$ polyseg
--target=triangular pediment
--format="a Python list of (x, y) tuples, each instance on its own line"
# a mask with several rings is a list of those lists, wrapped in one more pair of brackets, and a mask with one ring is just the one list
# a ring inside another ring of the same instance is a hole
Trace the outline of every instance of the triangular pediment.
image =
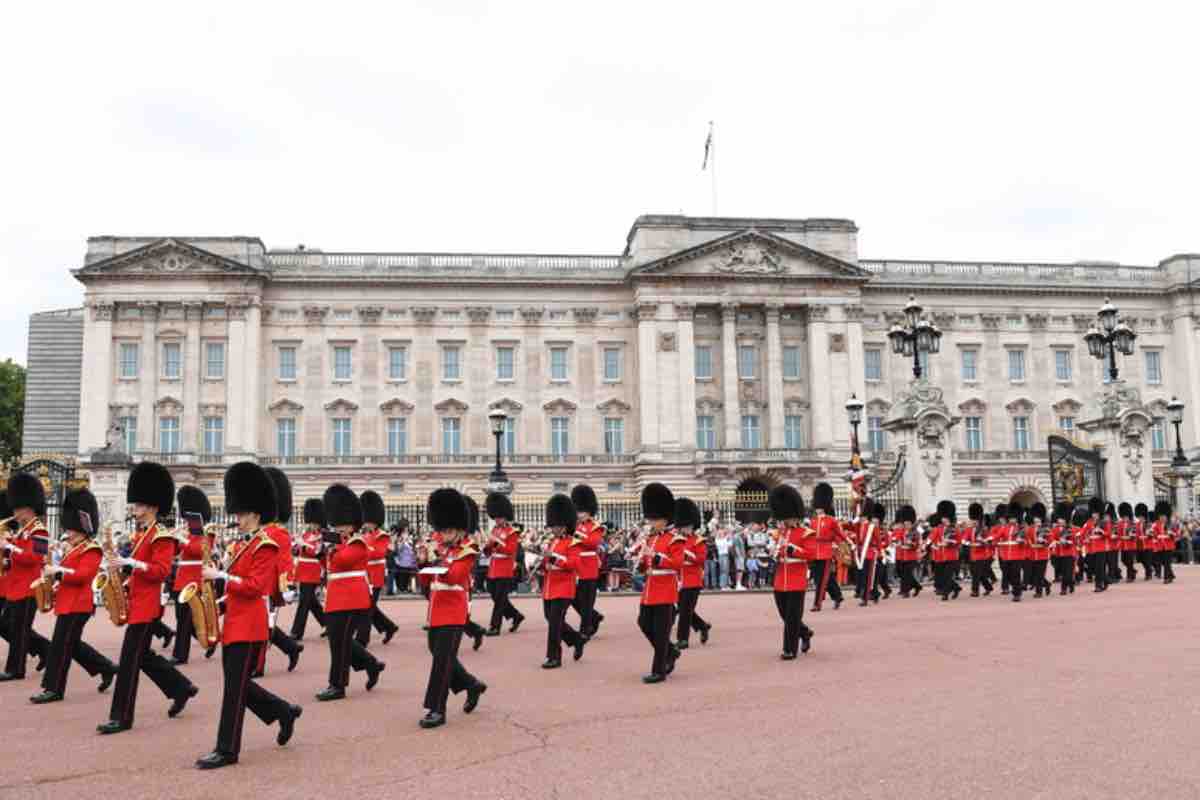
[(156, 240), (140, 247), (94, 262), (74, 271), (75, 276), (81, 279), (129, 274), (153, 276), (232, 275), (267, 275), (265, 271), (233, 259), (209, 251), (181, 239), (169, 237)]
[(865, 282), (873, 277), (872, 273), (851, 263), (774, 234), (754, 229), (744, 229), (671, 254), (634, 268), (630, 277), (657, 275), (777, 279), (814, 279)]

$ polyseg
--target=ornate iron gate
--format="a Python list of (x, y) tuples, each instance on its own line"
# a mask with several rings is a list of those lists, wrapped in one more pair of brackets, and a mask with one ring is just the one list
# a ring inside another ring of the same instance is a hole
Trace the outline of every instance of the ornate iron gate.
[(1052, 507), (1064, 502), (1072, 504), (1095, 497), (1106, 498), (1103, 480), (1105, 460), (1098, 453), (1081, 448), (1064, 437), (1052, 435), (1048, 437), (1049, 465), (1052, 490)]
[(87, 488), (87, 479), (76, 479), (74, 461), (70, 459), (58, 460), (52, 457), (44, 457), (35, 459), (14, 468), (13, 472), (23, 472), (31, 474), (38, 478), (45, 490), (46, 502), (46, 512), (44, 520), (47, 529), (54, 535), (59, 534), (59, 517), (63, 498), (68, 491), (79, 488)]

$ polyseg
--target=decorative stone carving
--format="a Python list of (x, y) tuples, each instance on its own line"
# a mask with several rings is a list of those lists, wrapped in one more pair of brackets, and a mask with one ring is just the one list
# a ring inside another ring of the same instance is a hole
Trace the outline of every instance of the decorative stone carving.
[(379, 407), (382, 414), (386, 416), (405, 416), (409, 415), (415, 410), (415, 406), (402, 399), (397, 397), (381, 403)]
[(382, 306), (370, 305), (358, 306), (356, 310), (362, 323), (367, 324), (377, 324), (380, 320), (384, 310)]
[(268, 406), (268, 410), (273, 414), (279, 415), (292, 416), (299, 414), (303, 409), (303, 405), (285, 397), (277, 400)]
[(1161, 320), (1164, 330), (1168, 332), (1172, 332), (1174, 324), (1174, 318), (1167, 314), (1161, 316)]
[(470, 322), (474, 324), (482, 324), (487, 322), (490, 317), (492, 309), (488, 306), (469, 306), (465, 309)]
[(699, 414), (704, 415), (712, 415), (721, 410), (723, 406), (722, 402), (714, 398), (702, 397), (697, 399), (696, 404), (696, 409)]
[(785, 414), (794, 415), (801, 415), (807, 413), (810, 408), (810, 404), (802, 398), (794, 397), (785, 399), (784, 404)]
[(1036, 407), (1034, 403), (1027, 398), (1022, 397), (1013, 400), (1004, 406), (1012, 414), (1022, 414), (1027, 415), (1033, 413)]
[(431, 324), (437, 315), (438, 307), (422, 306), (414, 306), (409, 309), (413, 318), (417, 323), (425, 325)]
[(844, 353), (846, 350), (846, 338), (844, 334), (840, 333), (834, 333), (829, 336), (829, 345), (831, 353)]
[(171, 396), (164, 396), (155, 402), (154, 408), (157, 414), (165, 414), (180, 413), (183, 409), (183, 405), (181, 401)]
[(1049, 315), (1045, 313), (1031, 313), (1026, 315), (1026, 321), (1030, 329), (1040, 331), (1046, 329), (1049, 319)]
[(631, 410), (631, 406), (617, 398), (611, 398), (597, 405), (597, 409), (602, 415), (609, 416), (618, 416), (628, 414)]
[(459, 416), (465, 413), (470, 408), (467, 404), (454, 398), (449, 398), (434, 405), (435, 412), (440, 415)]
[(115, 318), (116, 304), (112, 302), (104, 301), (97, 301), (90, 304), (93, 321), (111, 321)]
[(203, 403), (199, 407), (201, 417), (216, 417), (225, 415), (227, 407), (225, 403)]
[(1057, 416), (1076, 416), (1082, 408), (1082, 404), (1071, 398), (1065, 398), (1050, 406)]
[(324, 409), (328, 412), (335, 413), (343, 413), (347, 414), (356, 412), (359, 406), (351, 401), (340, 397), (324, 405)]
[(577, 324), (593, 324), (597, 319), (599, 312), (599, 307), (576, 307), (572, 309), (575, 320)]
[(651, 321), (656, 319), (658, 311), (658, 303), (639, 303), (636, 308), (637, 318), (640, 321)]
[(510, 398), (505, 397), (489, 404), (489, 410), (498, 409), (505, 411), (510, 416), (514, 416), (520, 413), (524, 409), (522, 404)]
[(945, 428), (937, 422), (929, 420), (922, 423), (918, 426), (917, 435), (918, 447), (923, 449), (930, 448), (940, 449), (944, 447), (944, 434)]
[(1075, 330), (1079, 332), (1085, 331), (1096, 321), (1096, 316), (1089, 314), (1071, 314), (1070, 317)]
[(184, 301), (182, 305), (183, 312), (185, 321), (197, 321), (203, 318), (203, 302), (199, 301)]
[(247, 313), (251, 304), (246, 298), (236, 298), (231, 300), (227, 304), (227, 316), (230, 321), (245, 321), (247, 317)]
[(1126, 418), (1121, 427), (1119, 441), (1127, 474), (1131, 480), (1136, 482), (1141, 477), (1145, 450), (1146, 435), (1148, 431), (1150, 422), (1144, 415), (1131, 415)]
[(999, 329), (1002, 316), (998, 314), (980, 314), (981, 325), (988, 330), (997, 330)]
[(893, 325), (900, 325), (904, 324), (906, 317), (902, 311), (885, 311), (881, 313), (885, 323), (889, 328)]
[(810, 322), (823, 322), (829, 317), (829, 306), (825, 305), (809, 305), (807, 308), (807, 315)]
[(140, 301), (136, 304), (140, 311), (141, 318), (145, 321), (152, 321), (157, 319), (161, 304), (157, 301)]
[(958, 405), (958, 409), (963, 415), (970, 416), (982, 416), (986, 414), (986, 405), (980, 398), (971, 398)]
[(322, 325), (330, 310), (330, 306), (305, 305), (302, 309), (307, 324), (312, 325)]
[(717, 272), (732, 274), (768, 275), (785, 273), (786, 269), (779, 255), (771, 247), (751, 241), (731, 245), (722, 253), (718, 255), (712, 269)]
[(944, 459), (942, 441), (939, 437), (935, 439), (929, 439), (930, 444), (922, 446), (920, 458), (922, 472), (925, 478), (930, 482), (930, 491), (936, 493), (936, 488), (942, 473)]
[(573, 415), (578, 407), (576, 404), (560, 397), (546, 403), (542, 406), (543, 410), (558, 416), (566, 416)]
[(952, 311), (933, 311), (931, 315), (935, 325), (942, 329), (947, 330), (953, 328), (957, 320), (957, 315)]
[(659, 350), (665, 352), (674, 352), (676, 349), (676, 334), (673, 332), (660, 332), (659, 337)]
[(736, 322), (738, 309), (739, 308), (737, 303), (729, 302), (725, 302), (720, 305), (722, 322), (732, 321)]
[(849, 304), (842, 307), (844, 316), (847, 321), (854, 322), (861, 322), (863, 318), (864, 310), (862, 306), (858, 304)]
[(526, 306), (520, 308), (519, 312), (524, 320), (528, 324), (536, 324), (541, 320), (545, 312), (544, 307), (536, 307)]

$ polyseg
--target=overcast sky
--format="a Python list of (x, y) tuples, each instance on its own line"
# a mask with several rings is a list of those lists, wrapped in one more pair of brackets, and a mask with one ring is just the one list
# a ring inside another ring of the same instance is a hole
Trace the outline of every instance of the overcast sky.
[(938, 258), (1059, 261), (1101, 259), (1148, 265), (1176, 252), (1200, 251), (1200, 114), (1196, 3), (946, 2), (727, 2), (483, 3), (208, 3), (21, 3), (0, 13), (4, 124), (0, 128), (0, 356), (25, 360), (27, 314), (80, 303), (81, 288), (66, 271), (81, 264), (88, 235), (256, 235), (275, 248), (303, 244), (330, 250), (473, 250), (615, 254), (638, 213), (711, 213), (708, 177), (700, 169), (707, 122), (716, 120), (718, 211), (723, 215), (850, 217), (858, 223), (863, 258)]

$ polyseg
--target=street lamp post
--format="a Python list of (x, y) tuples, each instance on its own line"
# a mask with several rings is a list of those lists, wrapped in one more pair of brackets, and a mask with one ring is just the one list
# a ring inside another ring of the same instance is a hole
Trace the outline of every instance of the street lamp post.
[(858, 429), (862, 419), (862, 413), (864, 405), (862, 401), (856, 398), (856, 395), (852, 393), (849, 399), (846, 401), (845, 406), (852, 429), (852, 440), (855, 452), (859, 451), (859, 446)]
[(505, 431), (508, 415), (502, 409), (496, 408), (489, 412), (488, 417), (493, 435), (496, 441), (496, 459), (494, 469), (489, 478), (489, 490), (508, 494), (511, 490), (511, 485), (502, 467), (501, 457), (502, 451), (501, 442)]
[(1189, 462), (1182, 449), (1181, 442), (1181, 426), (1185, 404), (1173, 396), (1171, 400), (1166, 406), (1170, 422), (1174, 425), (1176, 436), (1176, 452), (1172, 462), (1172, 467), (1178, 468), (1187, 466)]
[(1119, 317), (1118, 308), (1107, 298), (1097, 314), (1098, 325), (1094, 322), (1084, 337), (1090, 355), (1102, 361), (1107, 360), (1110, 381), (1115, 382), (1119, 379), (1115, 356), (1118, 351), (1127, 356), (1132, 355), (1135, 341), (1137, 335), (1129, 325)]
[(934, 354), (939, 352), (942, 333), (938, 327), (922, 315), (923, 309), (915, 300), (911, 294), (904, 310), (906, 324), (902, 326), (898, 323), (894, 324), (888, 334), (894, 354), (913, 358), (913, 378), (920, 380), (922, 373), (920, 358), (921, 353)]

